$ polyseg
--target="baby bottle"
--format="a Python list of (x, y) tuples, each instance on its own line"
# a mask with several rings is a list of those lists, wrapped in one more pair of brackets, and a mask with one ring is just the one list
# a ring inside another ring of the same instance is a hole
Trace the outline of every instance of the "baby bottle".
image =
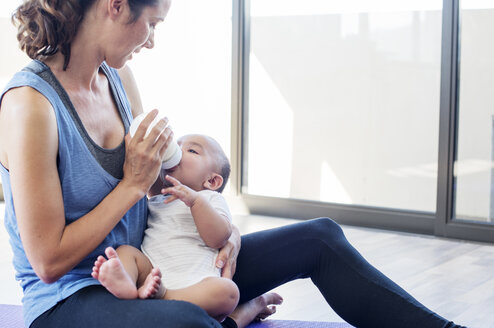
[[(165, 152), (162, 165), (162, 169), (169, 169), (178, 165), (182, 157), (182, 150), (178, 145), (175, 140), (172, 140)], [(138, 127), (141, 123), (148, 113), (142, 113), (136, 117), (131, 124), (129, 130), (131, 137), (133, 137)], [(147, 137), (153, 127), (157, 124), (161, 117), (157, 116), (152, 122), (148, 128), (146, 132), (145, 137)]]

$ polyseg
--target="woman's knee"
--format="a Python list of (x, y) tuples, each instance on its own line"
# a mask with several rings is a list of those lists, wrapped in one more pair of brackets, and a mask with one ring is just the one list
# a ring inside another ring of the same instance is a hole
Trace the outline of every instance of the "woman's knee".
[(344, 237), (343, 231), (340, 226), (340, 225), (331, 219), (327, 218), (318, 218), (311, 220), (307, 221), (307, 224), (312, 235), (314, 237), (321, 240), (336, 240)]

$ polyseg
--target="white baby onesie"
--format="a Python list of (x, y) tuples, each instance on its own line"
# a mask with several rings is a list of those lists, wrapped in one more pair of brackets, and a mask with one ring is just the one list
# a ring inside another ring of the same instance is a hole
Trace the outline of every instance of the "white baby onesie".
[[(142, 251), (150, 260), (154, 267), (161, 269), (164, 287), (171, 289), (177, 289), (186, 287), (196, 283), (209, 276), (220, 276), (220, 269), (216, 268), (215, 261), (218, 253), (217, 249), (208, 247), (200, 236), (189, 208), (182, 201), (178, 199), (168, 204), (163, 203), (167, 196), (160, 195), (149, 198), (148, 205), (149, 210), (148, 217), (148, 224), (141, 247)], [(231, 215), (225, 200), (220, 193), (208, 190), (199, 191), (217, 211), (231, 221)]]

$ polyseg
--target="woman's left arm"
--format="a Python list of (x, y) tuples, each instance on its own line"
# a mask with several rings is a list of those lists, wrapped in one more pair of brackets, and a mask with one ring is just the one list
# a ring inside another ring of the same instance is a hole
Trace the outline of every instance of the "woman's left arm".
[(241, 238), (240, 233), (237, 227), (232, 224), (232, 233), (227, 243), (219, 252), (216, 262), (216, 267), (221, 268), (221, 276), (227, 278), (232, 279), (235, 273), (236, 269), (237, 258), (240, 250), (241, 244)]

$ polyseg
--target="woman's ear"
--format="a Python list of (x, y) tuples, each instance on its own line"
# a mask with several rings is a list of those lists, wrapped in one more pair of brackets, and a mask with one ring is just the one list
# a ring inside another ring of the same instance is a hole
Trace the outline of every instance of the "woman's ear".
[(124, 5), (126, 1), (127, 0), (108, 0), (108, 11), (111, 18), (114, 19), (121, 15), (123, 11)]
[(212, 175), (204, 182), (203, 187), (209, 190), (215, 191), (219, 189), (222, 186), (223, 182), (223, 177), (220, 175), (216, 173), (212, 173)]

